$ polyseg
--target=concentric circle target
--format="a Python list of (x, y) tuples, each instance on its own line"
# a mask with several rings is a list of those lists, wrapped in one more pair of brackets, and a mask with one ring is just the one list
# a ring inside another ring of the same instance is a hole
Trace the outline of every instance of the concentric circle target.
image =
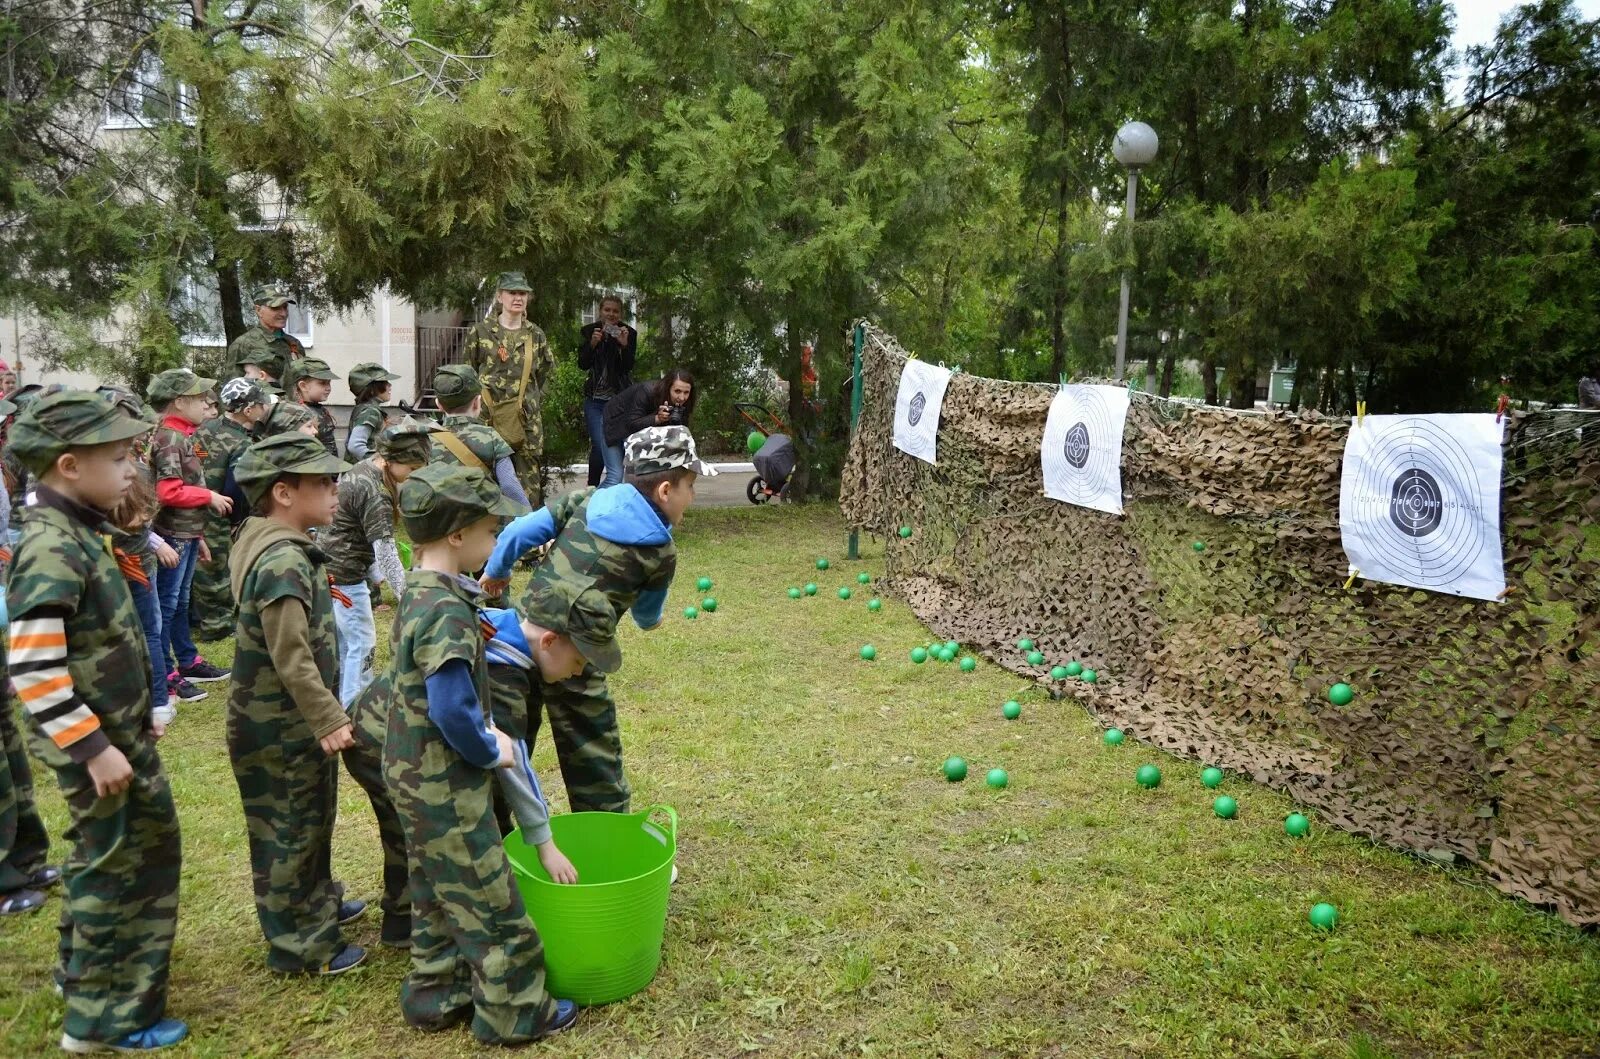
[(1122, 438), (1121, 422), (1102, 394), (1092, 387), (1075, 386), (1065, 389), (1065, 414), (1052, 417), (1059, 423), (1071, 424), (1045, 442), (1052, 450), (1046, 469), (1050, 495), (1080, 505), (1115, 511), (1122, 510), (1119, 473)]
[(909, 404), (908, 411), (908, 424), (915, 427), (919, 423), (927, 403), (926, 395), (920, 389), (914, 396)]
[(1063, 447), (1064, 456), (1071, 466), (1080, 470), (1086, 466), (1092, 450), (1089, 434), (1086, 425), (1081, 421), (1076, 423), (1068, 430)]

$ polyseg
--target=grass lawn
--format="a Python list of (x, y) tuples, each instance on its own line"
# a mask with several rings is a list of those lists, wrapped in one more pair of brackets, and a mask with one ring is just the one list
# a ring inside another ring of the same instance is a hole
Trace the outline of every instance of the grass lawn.
[[(1322, 827), (1294, 842), (1280, 828), (1290, 800), (1229, 777), (1222, 789), (1240, 802), (1238, 820), (1216, 819), (1195, 764), (1132, 743), (1109, 749), (1081, 709), (1026, 691), (1020, 720), (1002, 720), (999, 706), (1024, 685), (986, 662), (970, 675), (936, 661), (913, 666), (907, 652), (930, 635), (898, 601), (870, 614), (863, 591), (844, 603), (835, 594), (860, 571), (880, 572), (881, 547), (864, 541), (865, 561), (847, 564), (837, 513), (810, 509), (690, 511), (666, 625), (650, 635), (625, 625), (625, 668), (615, 684), (636, 808), (665, 801), (680, 812), (680, 880), (672, 894), (662, 972), (643, 995), (586, 1013), (575, 1030), (540, 1048), (551, 1054), (604, 1057), (893, 1055), (916, 1056), (1565, 1056), (1593, 1053), (1600, 1039), (1600, 941), (1492, 890), (1472, 872), (1441, 869)], [(184, 875), (170, 1014), (190, 1020), (194, 1036), (173, 1055), (451, 1057), (478, 1053), (466, 1030), (425, 1037), (403, 1026), (396, 1001), (406, 957), (378, 946), (376, 905), (352, 936), (375, 951), (367, 967), (334, 981), (288, 980), (269, 974), (251, 903), (243, 824), (223, 739), (223, 692), (185, 706), (162, 748), (183, 821)], [(0, 1055), (50, 1054), (60, 1027), (60, 1004), (48, 984), (58, 899), (44, 913), (0, 926)], [(355, 783), (344, 782), (334, 865), (354, 896), (377, 897), (379, 854), (371, 812)], [(699, 575), (713, 576), (720, 609), (691, 623), (681, 617)], [(1341, 909), (1339, 929), (1322, 935), (1306, 923), (1309, 906), (1325, 899)], [(66, 820), (51, 778), (39, 777), (46, 822), (58, 837)], [(1137, 790), (1132, 773), (1143, 762), (1159, 763), (1166, 779), (1156, 792)], [(966, 783), (945, 783), (939, 763), (955, 752), (973, 763)], [(982, 773), (997, 764), (1010, 771), (1010, 790), (989, 790)], [(559, 789), (552, 751), (541, 744), (535, 765)], [(818, 597), (792, 602), (783, 590), (815, 578)], [(873, 663), (856, 656), (867, 641), (879, 648)], [(819, 554), (834, 560), (825, 575), (811, 568)]]

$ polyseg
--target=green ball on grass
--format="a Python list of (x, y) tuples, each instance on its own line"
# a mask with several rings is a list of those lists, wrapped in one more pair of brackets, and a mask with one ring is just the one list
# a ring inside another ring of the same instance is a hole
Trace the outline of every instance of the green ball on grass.
[(977, 667), (977, 660), (969, 656), (961, 659), (959, 665), (961, 671), (965, 673), (973, 672)]
[(847, 587), (841, 587), (838, 591), (838, 598), (842, 600), (849, 600), (851, 597), (851, 590)]
[(1043, 653), (1036, 650), (1032, 650), (1027, 655), (1027, 661), (1029, 665), (1037, 666), (1043, 664), (1045, 660)]
[(1337, 924), (1339, 917), (1338, 911), (1335, 906), (1327, 903), (1318, 903), (1311, 908), (1309, 915), (1309, 920), (1313, 927), (1322, 930), (1332, 930)]
[(1219, 787), (1223, 780), (1224, 776), (1220, 769), (1213, 767), (1206, 767), (1201, 774), (1201, 781), (1205, 787), (1212, 789)]
[(923, 664), (928, 660), (929, 654), (926, 648), (918, 646), (910, 650), (910, 660), (915, 664), (919, 665)]
[(800, 588), (796, 587), (791, 587), (786, 591), (790, 599), (800, 599), (802, 596), (802, 592)]
[(862, 647), (859, 653), (862, 660), (871, 661), (875, 659), (877, 654), (875, 646), (868, 644)]
[(816, 596), (819, 587), (814, 583), (807, 583), (804, 587), (804, 592), (806, 596)]
[(1306, 816), (1300, 813), (1291, 813), (1285, 818), (1284, 825), (1285, 832), (1288, 836), (1298, 838), (1308, 836), (1310, 829), (1310, 821)]
[(998, 768), (994, 768), (989, 770), (986, 776), (986, 782), (989, 787), (996, 789), (1003, 789), (1007, 787), (1009, 782), (1009, 778), (1007, 773), (1004, 769)]
[(825, 571), (825, 570), (829, 569), (830, 564), (828, 559), (824, 558), (820, 558), (815, 562), (816, 569)]
[(713, 586), (713, 580), (709, 577), (703, 576), (697, 579), (697, 589), (702, 592), (710, 590)]
[(1222, 795), (1213, 800), (1213, 812), (1221, 819), (1233, 819), (1237, 814), (1238, 808), (1236, 800), (1230, 796)]
[(872, 598), (867, 605), (870, 612), (877, 612), (881, 610), (882, 604), (881, 600), (877, 598)]
[(695, 607), (691, 606), (684, 609), (683, 614), (684, 618), (690, 620), (695, 620), (698, 616), (698, 611)]
[(960, 782), (966, 778), (968, 770), (966, 761), (958, 756), (951, 756), (943, 764), (943, 773), (948, 782)]
[(1008, 720), (1014, 720), (1019, 718), (1022, 711), (1020, 703), (1014, 700), (1009, 700), (1003, 704), (1002, 711), (1003, 717)]
[(708, 613), (712, 613), (716, 611), (719, 602), (713, 597), (706, 597), (702, 600), (701, 609)]
[(870, 574), (866, 572), (859, 572), (856, 579), (859, 584), (864, 585), (870, 584), (872, 579)]
[(1160, 769), (1152, 764), (1147, 764), (1140, 767), (1136, 773), (1136, 782), (1142, 789), (1153, 789), (1159, 786), (1162, 778)]
[(1103, 740), (1106, 745), (1115, 746), (1121, 745), (1124, 741), (1125, 735), (1121, 729), (1112, 727), (1114, 728), (1107, 729), (1103, 735)]

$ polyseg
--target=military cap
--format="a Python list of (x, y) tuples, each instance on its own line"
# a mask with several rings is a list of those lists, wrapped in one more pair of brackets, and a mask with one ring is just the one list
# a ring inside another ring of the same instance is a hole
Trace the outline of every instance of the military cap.
[(388, 460), (420, 468), (431, 460), (431, 443), (430, 435), (445, 430), (442, 426), (430, 420), (409, 416), (382, 430), (378, 435), (375, 447), (378, 454)]
[(293, 402), (275, 401), (263, 428), (268, 431), (267, 437), (275, 436), (295, 432), (307, 424), (315, 422), (315, 417), (310, 410)]
[(545, 629), (570, 637), (586, 660), (602, 673), (614, 673), (621, 667), (622, 657), (615, 633), (617, 621), (615, 612), (607, 596), (596, 587), (592, 578), (576, 581), (552, 575), (541, 574), (534, 579), (524, 599), (523, 612), (528, 621)]
[(59, 384), (45, 384), (33, 383), (19, 387), (8, 395), (11, 402), (20, 410), (25, 408), (44, 397), (58, 392), (62, 392), (67, 388)]
[(272, 308), (276, 308), (296, 303), (288, 288), (281, 284), (268, 284), (256, 288), (253, 293), (252, 298), (254, 305), (265, 305)]
[(500, 273), (497, 283), (497, 289), (512, 292), (522, 292), (529, 293), (532, 289), (522, 271), (508, 271)]
[(276, 366), (277, 370), (275, 374), (281, 375), (286, 363), (285, 355), (279, 350), (271, 346), (263, 346), (249, 350), (239, 357), (238, 361), (240, 365)]
[(328, 452), (318, 439), (295, 433), (283, 433), (254, 443), (240, 456), (235, 466), (234, 476), (252, 505), (257, 504), (268, 492), (273, 484), (287, 473), (338, 475), (351, 466)]
[(289, 363), (284, 376), (285, 387), (292, 389), (298, 381), (305, 379), (317, 379), (329, 381), (337, 380), (339, 376), (332, 372), (327, 362), (319, 358), (303, 357)]
[(202, 377), (187, 368), (175, 368), (166, 370), (156, 375), (149, 384), (146, 393), (153, 404), (162, 405), (181, 397), (201, 395), (216, 386), (216, 380)]
[(276, 398), (280, 397), (284, 394), (284, 390), (278, 383), (263, 379), (255, 379), (254, 382), (270, 397)]
[(113, 385), (102, 385), (95, 391), (102, 399), (119, 408), (132, 418), (143, 420), (153, 428), (159, 424), (159, 419), (138, 395), (133, 391)]
[(390, 372), (381, 365), (373, 362), (364, 362), (354, 366), (350, 371), (348, 377), (349, 385), (352, 392), (358, 394), (374, 383), (383, 382), (394, 382), (401, 377), (397, 374)]
[(625, 468), (627, 473), (642, 477), (681, 467), (689, 469), (702, 476), (714, 476), (719, 472), (698, 457), (694, 440), (689, 430), (681, 425), (647, 427), (629, 436), (625, 444)]
[(466, 364), (451, 364), (440, 367), (435, 374), (433, 382), (434, 392), (441, 406), (450, 409), (466, 405), (482, 392), (481, 382), (475, 369)]
[(254, 405), (271, 405), (272, 397), (260, 381), (241, 377), (229, 380), (223, 385), (219, 394), (219, 399), (225, 411), (236, 412)]
[(79, 390), (63, 390), (44, 397), (28, 405), (17, 417), (10, 430), (8, 447), (32, 473), (43, 474), (68, 448), (91, 446), (139, 437), (152, 429), (151, 422), (130, 417), (119, 407), (97, 394)]
[(421, 544), (438, 540), (488, 516), (509, 517), (522, 513), (521, 507), (504, 496), (496, 482), (479, 469), (444, 463), (429, 463), (411, 474), (399, 487), (399, 513), (412, 540)]

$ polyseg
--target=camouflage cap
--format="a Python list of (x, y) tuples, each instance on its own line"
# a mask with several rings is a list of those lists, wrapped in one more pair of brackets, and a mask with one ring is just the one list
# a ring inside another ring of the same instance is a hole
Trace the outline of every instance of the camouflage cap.
[(716, 476), (718, 472), (698, 457), (693, 436), (686, 427), (679, 425), (653, 426), (636, 432), (628, 437), (625, 444), (625, 471), (630, 475), (646, 476), (681, 467), (689, 469), (702, 476)]
[(497, 281), (497, 289), (502, 291), (530, 293), (532, 289), (522, 271), (507, 271), (500, 274)]
[(572, 580), (545, 573), (550, 567), (544, 567), (531, 583), (523, 601), (523, 612), (528, 621), (545, 629), (570, 637), (584, 658), (601, 673), (613, 673), (620, 669), (622, 657), (616, 634), (616, 614), (607, 596), (596, 587), (592, 579)]
[(286, 357), (281, 351), (271, 346), (262, 346), (246, 352), (237, 359), (240, 366), (246, 365), (269, 366), (275, 369), (272, 373), (276, 376), (281, 376), (286, 364)]
[(130, 417), (119, 407), (97, 394), (79, 390), (62, 390), (31, 403), (18, 415), (11, 428), (7, 447), (34, 474), (43, 474), (64, 453), (73, 447), (91, 446), (135, 438), (153, 430), (151, 422)]
[(426, 465), (431, 459), (431, 435), (445, 430), (442, 426), (430, 420), (409, 416), (382, 430), (377, 437), (375, 448), (378, 454), (391, 461), (416, 467)]
[(350, 465), (328, 452), (317, 439), (294, 433), (275, 435), (253, 444), (241, 454), (235, 466), (234, 476), (252, 505), (257, 504), (283, 475), (292, 473), (337, 475), (349, 469)]
[(395, 382), (402, 376), (389, 371), (379, 364), (372, 362), (362, 362), (351, 368), (348, 377), (349, 386), (352, 392), (358, 395), (369, 386), (378, 382)]
[(287, 401), (277, 400), (273, 404), (267, 418), (262, 426), (263, 437), (270, 437), (298, 431), (307, 424), (313, 424), (315, 420), (314, 414), (303, 406)]
[(41, 399), (46, 396), (66, 390), (62, 384), (45, 384), (33, 383), (19, 387), (8, 395), (12, 403), (20, 410)]
[(482, 393), (481, 382), (477, 373), (470, 365), (452, 364), (442, 366), (436, 371), (433, 382), (434, 393), (440, 404), (447, 409), (457, 408), (467, 404)]
[(152, 429), (159, 424), (159, 418), (134, 391), (111, 385), (102, 385), (94, 391), (103, 399), (114, 406), (118, 407), (131, 418), (139, 419), (149, 423)]
[(274, 308), (296, 303), (294, 298), (286, 286), (279, 284), (268, 284), (256, 288), (253, 293), (252, 300), (255, 305), (263, 305)]
[(220, 402), (226, 411), (236, 412), (254, 405), (268, 405), (272, 403), (272, 397), (260, 381), (240, 377), (230, 380), (223, 384), (219, 396)]
[(175, 368), (160, 372), (151, 380), (147, 389), (148, 398), (153, 404), (162, 405), (178, 398), (203, 394), (216, 385), (216, 380), (202, 377), (187, 368)]
[(285, 387), (291, 389), (302, 379), (316, 379), (328, 381), (338, 380), (339, 376), (333, 372), (327, 362), (319, 358), (309, 357), (301, 357), (289, 363), (284, 376)]
[(505, 497), (496, 482), (479, 469), (444, 463), (430, 463), (418, 469), (400, 485), (398, 498), (399, 513), (412, 540), (418, 544), (438, 540), (488, 516), (509, 517), (522, 513), (520, 506)]

